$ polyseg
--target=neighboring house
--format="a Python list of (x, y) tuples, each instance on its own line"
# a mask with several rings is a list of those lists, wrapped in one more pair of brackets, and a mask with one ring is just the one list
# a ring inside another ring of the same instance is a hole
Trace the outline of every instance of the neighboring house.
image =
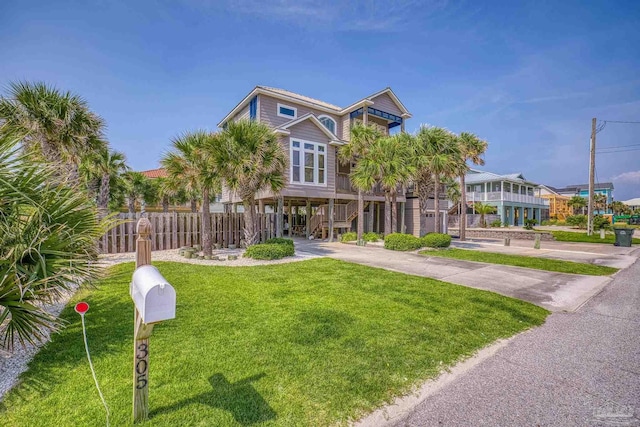
[(628, 206), (633, 210), (631, 211), (639, 211), (640, 209), (640, 198), (634, 198), (624, 201), (622, 201), (622, 203)]
[(572, 215), (572, 210), (569, 206), (570, 197), (561, 195), (557, 191), (553, 186), (541, 185), (535, 190), (536, 196), (549, 200), (549, 208), (548, 217), (554, 219), (565, 220), (567, 216)]
[(155, 169), (143, 171), (139, 172), (146, 177), (151, 179), (160, 178), (166, 178), (168, 175), (165, 169), (163, 168), (159, 168)]
[(489, 172), (471, 169), (465, 177), (467, 189), (467, 202), (472, 206), (474, 202), (481, 202), (494, 206), (503, 224), (514, 225), (523, 225), (525, 219), (535, 219), (539, 222), (549, 217), (549, 200), (535, 195), (540, 186), (525, 179), (523, 175), (519, 173), (500, 175)]
[[(613, 201), (613, 192), (614, 188), (613, 183), (607, 182), (603, 183), (595, 183), (594, 188), (594, 194), (602, 194), (606, 196), (606, 203), (607, 207), (604, 211), (601, 209), (597, 209), (593, 212), (597, 214), (611, 214), (612, 212), (609, 206)], [(561, 188), (555, 188), (555, 190), (558, 194), (569, 197), (578, 196), (588, 199), (589, 195), (589, 184), (581, 184), (579, 185), (571, 185)]]
[[(328, 217), (329, 205), (334, 204), (334, 228), (341, 230), (355, 229), (357, 218), (357, 190), (352, 187), (349, 177), (352, 165), (339, 163), (337, 153), (340, 146), (349, 143), (351, 127), (356, 123), (365, 123), (377, 126), (385, 135), (405, 130), (405, 120), (412, 116), (391, 89), (387, 88), (361, 99), (346, 107), (341, 107), (285, 90), (263, 86), (257, 86), (238, 103), (217, 125), (223, 128), (228, 122), (243, 119), (255, 120), (268, 125), (274, 129), (288, 157), (286, 173), (287, 184), (276, 199), (270, 191), (264, 191), (257, 195), (259, 210), (265, 212), (269, 204), (274, 211), (281, 202), (284, 216), (284, 229), (299, 235), (326, 235), (329, 226)], [(384, 195), (379, 187), (365, 195), (365, 209), (364, 230), (382, 232), (384, 227)], [(231, 211), (242, 201), (235, 194), (223, 189), (222, 200)], [(403, 230), (406, 198), (402, 192), (398, 196), (399, 208), (398, 225)]]

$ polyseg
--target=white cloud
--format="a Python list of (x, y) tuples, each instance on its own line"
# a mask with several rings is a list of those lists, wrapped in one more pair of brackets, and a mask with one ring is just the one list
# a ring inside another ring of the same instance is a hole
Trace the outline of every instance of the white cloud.
[(626, 182), (631, 183), (640, 183), (640, 170), (638, 171), (631, 171), (620, 174), (612, 178), (612, 181)]

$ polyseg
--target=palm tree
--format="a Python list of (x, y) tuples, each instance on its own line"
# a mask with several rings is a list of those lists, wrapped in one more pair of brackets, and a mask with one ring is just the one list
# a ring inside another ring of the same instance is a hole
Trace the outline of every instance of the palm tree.
[(620, 201), (613, 201), (610, 205), (611, 208), (615, 215), (623, 215), (627, 214), (628, 215), (631, 211), (629, 207), (627, 205)]
[[(350, 131), (350, 139), (349, 143), (339, 147), (338, 154), (339, 159), (342, 164), (350, 164), (354, 162), (357, 164), (359, 158), (365, 155), (369, 147), (376, 141), (383, 137), (382, 133), (375, 127), (359, 124), (355, 124)], [(358, 191), (357, 244), (363, 245), (364, 221), (364, 197), (362, 188), (357, 187)]]
[(89, 200), (86, 193), (61, 184), (52, 179), (56, 171), (51, 167), (34, 164), (30, 158), (17, 147), (22, 138), (4, 132), (0, 136), (0, 234), (0, 322), (3, 326), (0, 330), (1, 346), (10, 349), (17, 343), (34, 343), (46, 337), (45, 328), (57, 329), (62, 323), (46, 311), (44, 305), (55, 301), (75, 284), (93, 280), (99, 276), (99, 266), (94, 262), (97, 257), (97, 240), (114, 224), (110, 218), (100, 220), (93, 202)]
[(407, 183), (414, 171), (410, 161), (412, 147), (411, 136), (407, 134), (397, 134), (390, 137), (379, 138), (371, 143), (360, 158), (351, 175), (351, 179), (356, 187), (365, 191), (371, 190), (377, 182), (381, 184), (385, 194), (385, 234), (389, 234), (397, 231), (397, 206), (395, 202), (398, 186)]
[(428, 208), (428, 198), (431, 194), (429, 190), (433, 187), (435, 230), (438, 234), (441, 230), (439, 206), (441, 180), (458, 172), (461, 155), (456, 139), (453, 134), (444, 128), (422, 125), (415, 138), (414, 156), (415, 172), (414, 180), (418, 192), (421, 215), (420, 216), (420, 235), (426, 234), (426, 216)]
[(107, 146), (104, 148), (86, 157), (83, 163), (83, 169), (87, 169), (87, 174), (93, 181), (93, 176), (98, 179), (97, 205), (99, 212), (104, 216), (108, 212), (111, 193), (111, 182), (130, 169), (126, 164), (126, 159), (124, 154), (120, 152), (110, 150)]
[(161, 203), (163, 212), (165, 213), (169, 212), (169, 206), (172, 204), (178, 205), (186, 202), (186, 192), (181, 188), (179, 180), (168, 177), (159, 177), (152, 181), (156, 190), (156, 192)]
[(256, 228), (257, 224), (255, 220), (255, 201), (257, 193), (264, 190), (269, 190), (276, 196), (285, 185), (285, 172), (287, 157), (278, 137), (273, 130), (266, 124), (248, 120), (241, 120), (228, 124), (221, 137), (211, 141), (215, 144), (211, 151), (216, 152), (216, 162), (227, 187), (234, 192), (241, 198), (244, 209), (245, 226), (244, 233), (246, 247), (258, 242), (259, 236)]
[(219, 166), (216, 162), (221, 138), (220, 134), (213, 134), (202, 130), (184, 133), (172, 141), (173, 151), (166, 154), (161, 162), (174, 184), (179, 183), (186, 192), (202, 194), (202, 243), (204, 255), (212, 255), (212, 244), (210, 210), (210, 194), (220, 191), (221, 184)]
[(446, 199), (451, 201), (453, 205), (457, 205), (461, 200), (462, 195), (460, 185), (456, 180), (451, 177), (447, 177), (443, 180), (443, 184), (446, 189)]
[(86, 101), (80, 97), (69, 92), (62, 92), (55, 88), (42, 83), (15, 82), (10, 84), (8, 96), (0, 98), (0, 119), (3, 123), (3, 130), (24, 136), (22, 141), (25, 149), (37, 158), (49, 163), (57, 165), (59, 179), (76, 183), (78, 179), (78, 165), (85, 155), (101, 147), (102, 141), (100, 137), (104, 124), (102, 119), (90, 110)]
[(465, 176), (468, 170), (467, 161), (471, 161), (474, 165), (484, 165), (484, 161), (481, 156), (484, 154), (488, 146), (487, 142), (478, 138), (475, 134), (467, 132), (462, 132), (457, 138), (459, 147), (461, 152), (462, 160), (460, 164), (459, 176), (460, 182), (460, 194), (461, 192), (460, 202), (462, 206), (459, 225), (459, 237), (462, 242), (466, 239), (467, 204)]
[(596, 211), (601, 211), (603, 214), (606, 210), (607, 206), (607, 199), (606, 195), (602, 194), (596, 193), (593, 198), (594, 206)]
[(574, 216), (579, 209), (583, 209), (587, 205), (587, 201), (585, 198), (578, 196), (573, 196), (567, 203), (569, 207), (571, 207), (573, 211)]
[(486, 228), (486, 226), (485, 215), (494, 213), (497, 209), (495, 207), (488, 204), (484, 204), (480, 202), (476, 202), (473, 207), (476, 212), (476, 213), (480, 214), (480, 223), (481, 227)]
[(140, 202), (142, 214), (145, 210), (146, 203), (153, 199), (151, 184), (150, 185), (149, 180), (141, 172), (128, 171), (122, 174), (125, 194), (129, 215), (131, 216), (135, 214), (136, 207), (136, 203)]

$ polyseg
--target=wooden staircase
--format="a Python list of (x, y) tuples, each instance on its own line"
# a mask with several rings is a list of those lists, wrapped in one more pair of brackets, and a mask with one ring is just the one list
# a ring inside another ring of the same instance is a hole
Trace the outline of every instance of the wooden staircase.
[[(333, 220), (334, 229), (350, 229), (353, 221), (358, 215), (358, 203), (356, 199), (346, 204), (334, 204), (334, 211)], [(329, 227), (329, 205), (325, 204), (318, 207), (315, 214), (310, 219), (310, 234), (317, 238), (323, 236)], [(365, 201), (364, 207), (366, 208), (369, 202)]]

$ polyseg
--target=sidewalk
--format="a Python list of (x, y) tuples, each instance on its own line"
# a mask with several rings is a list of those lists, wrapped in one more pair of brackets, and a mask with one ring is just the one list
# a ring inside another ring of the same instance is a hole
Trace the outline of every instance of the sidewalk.
[(320, 256), (326, 256), (341, 260), (419, 276), (434, 278), (448, 282), (491, 291), (530, 302), (554, 312), (575, 310), (610, 282), (612, 278), (605, 276), (585, 276), (559, 273), (493, 264), (484, 264), (466, 261), (424, 256), (413, 253), (391, 251), (371, 246), (361, 247), (339, 243), (331, 243), (296, 239), (296, 253), (301, 254), (307, 253)]
[(436, 391), (419, 404), (402, 420), (392, 420), (385, 425), (411, 426), (640, 426), (640, 353), (637, 346), (640, 341), (640, 289), (636, 278), (640, 276), (640, 262), (636, 262), (632, 267), (617, 274), (611, 284), (601, 293), (576, 312), (552, 314), (544, 325), (516, 337), (491, 357)]

